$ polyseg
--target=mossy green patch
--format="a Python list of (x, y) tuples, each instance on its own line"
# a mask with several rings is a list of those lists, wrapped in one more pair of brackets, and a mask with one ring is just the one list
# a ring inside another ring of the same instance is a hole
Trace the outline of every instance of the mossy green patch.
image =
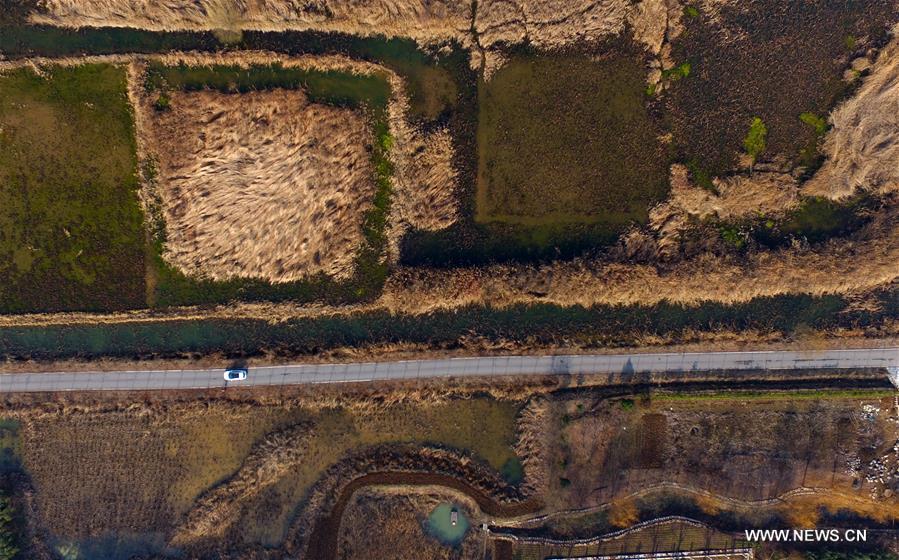
[(0, 473), (19, 470), (21, 467), (21, 450), (20, 425), (18, 421), (8, 419), (0, 418)]
[(825, 118), (819, 116), (812, 112), (804, 112), (800, 114), (800, 120), (804, 123), (812, 127), (819, 136), (825, 134), (827, 127), (827, 122)]
[(648, 112), (644, 71), (639, 57), (622, 51), (594, 60), (582, 56), (557, 54), (519, 55), (512, 58), (488, 81), (480, 84), (480, 115), (478, 133), (479, 166), (476, 217), (481, 222), (500, 222), (536, 226), (570, 223), (602, 223), (614, 228), (646, 220), (649, 205), (664, 197), (667, 189), (667, 158), (658, 140), (659, 129)]
[(662, 78), (665, 80), (675, 81), (689, 76), (692, 69), (692, 66), (690, 62), (685, 62), (671, 68), (667, 69), (662, 72)]
[(145, 86), (151, 90), (163, 90), (167, 88), (189, 91), (212, 89), (225, 93), (244, 93), (256, 90), (270, 90), (275, 88), (302, 89), (309, 96), (310, 101), (354, 108), (367, 107), (382, 110), (386, 107), (390, 94), (390, 88), (383, 76), (373, 75), (360, 75), (337, 71), (325, 71), (283, 66), (279, 63), (254, 65), (245, 68), (229, 65), (191, 66), (181, 65), (173, 66), (156, 63), (149, 65)]
[(0, 312), (18, 312), (84, 310), (120, 310), (145, 306), (145, 279), (143, 218), (137, 195), (138, 186), (132, 112), (126, 94), (125, 69), (109, 65), (86, 65), (72, 68), (49, 67), (40, 76), (30, 69), (19, 69), (0, 75)]
[(765, 149), (768, 130), (762, 119), (758, 117), (754, 117), (750, 124), (749, 130), (743, 142), (744, 148), (754, 161)]

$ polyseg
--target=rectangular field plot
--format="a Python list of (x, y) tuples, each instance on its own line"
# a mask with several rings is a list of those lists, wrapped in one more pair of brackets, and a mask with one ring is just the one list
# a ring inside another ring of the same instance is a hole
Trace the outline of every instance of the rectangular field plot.
[(120, 310), (145, 306), (145, 238), (137, 192), (138, 185), (132, 115), (126, 94), (126, 76), (123, 68), (100, 64), (75, 67), (49, 67), (36, 74), (34, 70), (23, 68), (0, 73), (0, 312), (87, 310)]
[(633, 221), (645, 221), (649, 207), (666, 195), (667, 159), (658, 139), (659, 129), (647, 109), (643, 68), (638, 56), (616, 52), (594, 60), (584, 56), (564, 55), (515, 56), (481, 86), (479, 99), (477, 220), (481, 222), (499, 222), (535, 226), (574, 223), (604, 224), (614, 229)]
[(273, 65), (233, 66), (174, 66), (151, 62), (147, 72), (142, 107), (142, 137), (146, 139), (152, 163), (158, 227), (154, 305), (169, 305), (221, 302), (233, 299), (266, 300), (356, 299), (376, 293), (386, 273), (382, 260), (391, 168), (386, 156), (390, 140), (385, 114), (390, 92), (385, 76)]

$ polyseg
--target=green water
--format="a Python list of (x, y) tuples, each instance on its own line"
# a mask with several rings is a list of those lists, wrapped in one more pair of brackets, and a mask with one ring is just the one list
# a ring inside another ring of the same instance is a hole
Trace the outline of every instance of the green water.
[(511, 484), (519, 484), (523, 479), (524, 473), (522, 461), (517, 457), (513, 457), (506, 461), (502, 467), (501, 474), (506, 481)]
[(455, 54), (438, 58), (421, 50), (414, 41), (407, 39), (388, 39), (382, 36), (359, 37), (336, 33), (308, 32), (263, 32), (243, 31), (240, 42), (225, 46), (210, 32), (156, 32), (124, 28), (96, 28), (66, 29), (49, 26), (20, 25), (0, 28), (0, 52), (11, 58), (34, 55), (55, 57), (85, 54), (157, 53), (173, 51), (216, 51), (226, 49), (269, 50), (294, 55), (343, 54), (349, 57), (378, 62), (396, 71), (407, 79), (413, 116), (424, 121), (431, 121), (445, 116), (455, 105), (460, 90), (452, 74), (445, 66), (448, 60), (459, 57), (460, 48)]
[[(437, 506), (431, 513), (428, 518), (428, 526), (429, 532), (444, 544), (455, 545), (462, 541), (470, 525), (468, 520), (460, 509), (452, 504), (448, 503), (444, 503)], [(451, 519), (454, 509), (457, 513), (457, 523), (453, 525)]]
[(148, 67), (147, 87), (155, 90), (169, 88), (193, 91), (210, 88), (226, 93), (236, 91), (243, 93), (255, 90), (270, 90), (276, 88), (303, 89), (312, 102), (355, 108), (365, 106), (376, 111), (382, 111), (386, 108), (390, 94), (390, 87), (385, 76), (353, 74), (340, 71), (325, 71), (288, 67), (277, 64), (262, 64), (252, 65), (247, 68), (225, 65), (198, 66), (192, 67), (183, 65), (173, 66), (152, 62)]

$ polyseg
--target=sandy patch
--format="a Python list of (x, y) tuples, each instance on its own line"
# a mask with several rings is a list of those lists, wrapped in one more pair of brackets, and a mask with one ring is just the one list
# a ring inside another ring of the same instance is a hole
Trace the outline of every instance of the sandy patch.
[(272, 282), (289, 282), (322, 272), (338, 279), (352, 275), (355, 256), (363, 241), (361, 227), (364, 212), (370, 207), (375, 188), (367, 147), (372, 135), (364, 116), (351, 110), (310, 103), (302, 92), (277, 90), (236, 95), (213, 92), (172, 93), (170, 111), (143, 110), (149, 117), (148, 149), (158, 159), (160, 195), (162, 199), (167, 231), (165, 258), (184, 272), (218, 280), (237, 277), (266, 279)]

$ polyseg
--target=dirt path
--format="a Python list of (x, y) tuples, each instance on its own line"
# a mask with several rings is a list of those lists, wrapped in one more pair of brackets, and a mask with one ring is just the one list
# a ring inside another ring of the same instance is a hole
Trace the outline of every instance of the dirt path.
[(416, 472), (379, 472), (369, 474), (355, 479), (343, 488), (334, 506), (328, 515), (317, 520), (316, 525), (312, 531), (305, 557), (320, 560), (337, 558), (340, 526), (344, 510), (355, 492), (367, 486), (382, 485), (444, 486), (462, 493), (475, 501), (480, 509), (488, 515), (500, 517), (513, 517), (539, 511), (544, 505), (537, 500), (505, 504), (501, 503), (464, 481), (447, 475)]

